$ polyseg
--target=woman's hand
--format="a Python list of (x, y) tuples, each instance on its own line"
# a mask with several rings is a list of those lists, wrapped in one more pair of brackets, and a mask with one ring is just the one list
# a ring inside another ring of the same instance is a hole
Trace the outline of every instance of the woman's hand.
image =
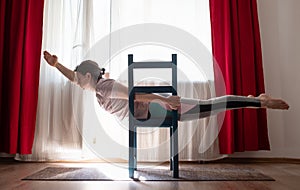
[[(155, 94), (137, 94), (139, 93), (135, 94), (135, 100), (142, 102), (154, 102), (166, 104), (164, 105), (169, 109), (177, 110), (180, 106), (181, 105), (180, 101), (180, 97), (178, 96), (171, 96), (167, 97)], [(124, 96), (128, 97), (128, 96), (127, 92)]]
[(48, 64), (54, 67), (56, 67), (57, 63), (58, 63), (58, 59), (56, 55), (51, 55), (49, 52), (45, 51), (44, 52), (44, 58), (47, 62)]
[(178, 96), (170, 96), (166, 98), (166, 103), (172, 108), (170, 109), (177, 110), (180, 106), (180, 97)]

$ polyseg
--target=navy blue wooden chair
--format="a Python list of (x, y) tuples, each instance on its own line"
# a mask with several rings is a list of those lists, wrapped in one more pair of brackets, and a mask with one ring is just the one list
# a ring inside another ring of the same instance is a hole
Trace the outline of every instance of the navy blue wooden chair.
[[(129, 107), (129, 177), (134, 179), (134, 171), (137, 170), (137, 136), (136, 131), (137, 127), (166, 127), (170, 128), (170, 170), (173, 171), (173, 178), (179, 178), (178, 153), (178, 134), (177, 130), (178, 126), (178, 111), (173, 109), (172, 114), (172, 118), (151, 118), (147, 120), (138, 120), (134, 118), (134, 97), (136, 93), (168, 93), (173, 95), (177, 95), (177, 54), (172, 54), (172, 61), (168, 62), (134, 62), (132, 53), (128, 57), (128, 85)], [(172, 86), (134, 86), (134, 69), (146, 69), (148, 68), (150, 69), (155, 68), (167, 68), (172, 69)]]

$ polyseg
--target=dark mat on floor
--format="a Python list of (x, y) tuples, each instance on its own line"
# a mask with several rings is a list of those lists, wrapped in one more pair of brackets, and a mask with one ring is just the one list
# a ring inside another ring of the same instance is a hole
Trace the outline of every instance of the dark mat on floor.
[[(152, 169), (148, 168), (138, 169), (135, 173), (135, 180), (146, 181), (274, 181), (274, 179), (263, 174), (256, 170), (249, 168), (233, 167), (217, 168), (209, 167), (198, 166), (194, 167), (188, 167), (180, 168), (180, 173), (179, 171), (180, 178), (172, 178), (172, 172), (169, 171), (167, 167), (164, 169)], [(112, 172), (102, 172), (100, 168), (96, 168), (54, 167), (48, 167), (31, 175), (22, 180), (34, 180), (57, 181), (130, 181), (134, 179), (128, 178), (128, 172), (120, 172), (116, 171)], [(120, 173), (123, 173), (120, 177)]]

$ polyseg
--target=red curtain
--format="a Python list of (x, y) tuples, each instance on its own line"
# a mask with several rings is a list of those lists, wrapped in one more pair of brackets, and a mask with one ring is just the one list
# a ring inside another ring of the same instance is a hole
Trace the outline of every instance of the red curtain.
[(0, 23), (0, 73), (0, 123), (0, 152), (4, 152), (12, 154), (18, 153), (23, 154), (30, 154), (34, 138), (34, 134), (36, 117), (39, 79), (39, 74), (41, 50), (42, 34), (43, 10), (44, 0), (1, 0)]
[[(216, 65), (218, 65), (224, 78), (226, 94), (247, 95), (251, 94), (256, 96), (264, 92), (264, 83), (260, 37), (256, 0), (210, 0), (210, 5), (213, 54), (215, 61), (215, 71), (217, 71)], [(230, 154), (236, 151), (270, 150), (268, 137), (266, 113), (266, 110), (241, 109), (243, 110), (227, 111), (225, 117), (219, 136), (220, 153), (225, 154)], [(216, 86), (216, 91), (217, 95), (223, 95), (218, 83), (222, 80), (221, 76), (215, 74)]]

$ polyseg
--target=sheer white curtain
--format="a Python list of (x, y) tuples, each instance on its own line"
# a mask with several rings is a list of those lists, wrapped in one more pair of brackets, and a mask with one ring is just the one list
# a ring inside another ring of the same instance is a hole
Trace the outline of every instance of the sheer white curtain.
[[(115, 0), (45, 0), (43, 49), (55, 54), (59, 57), (60, 62), (72, 69), (83, 60), (89, 58), (85, 56), (94, 46), (100, 40), (104, 38), (111, 38), (110, 33), (135, 24), (152, 23), (157, 23), (169, 25), (182, 29), (196, 37), (211, 51), (210, 26), (208, 0), (133, 0), (129, 1)], [(128, 158), (128, 139), (127, 120), (120, 122), (99, 107), (93, 94), (82, 90), (68, 81), (55, 69), (49, 66), (41, 59), (39, 99), (35, 139), (32, 155), (18, 155), (17, 159), (26, 160), (57, 160), (84, 159), (97, 157), (106, 158)], [(201, 98), (206, 99), (214, 96), (213, 87), (212, 67), (208, 69), (210, 73), (205, 76), (194, 73), (192, 61), (181, 52), (167, 47), (156, 45), (143, 45), (132, 47), (120, 52), (106, 62), (101, 62), (107, 60), (97, 60), (100, 66), (104, 67), (110, 72), (111, 77), (126, 84), (126, 78), (123, 74), (127, 68), (127, 53), (133, 53), (137, 60), (147, 60), (152, 59), (169, 60), (172, 53), (178, 53), (178, 67), (181, 72), (190, 77), (188, 81), (184, 80), (179, 81), (179, 93), (181, 97)], [(179, 132), (180, 154), (180, 160), (208, 160), (221, 158), (214, 130), (209, 129), (208, 122), (214, 122), (214, 118), (187, 122), (180, 122)], [(153, 129), (147, 130), (141, 129), (138, 138), (139, 155), (138, 159), (155, 161), (162, 160), (168, 160), (168, 152), (169, 146), (167, 142), (169, 135), (168, 129)], [(110, 43), (101, 54), (111, 55)]]
[[(111, 16), (111, 31), (115, 32), (123, 28), (138, 24), (157, 23), (168, 25), (182, 29), (199, 40), (207, 49), (207, 53), (211, 53), (211, 38), (210, 27), (209, 0), (189, 0), (185, 1), (177, 0), (133, 0), (129, 1), (115, 0), (112, 1)], [(205, 70), (206, 74), (200, 74), (192, 61), (179, 49), (168, 47), (158, 44), (149, 44), (145, 43), (136, 45), (120, 52), (111, 59), (106, 68), (110, 71), (111, 77), (126, 84), (127, 76), (127, 54), (134, 54), (134, 61), (157, 60), (163, 60), (167, 61), (171, 59), (171, 54), (175, 52), (178, 56), (178, 68), (179, 72), (178, 81), (178, 87), (179, 95), (183, 97), (207, 99), (214, 96), (213, 73), (212, 62), (209, 63), (210, 67)], [(180, 160), (210, 160), (222, 158), (225, 155), (220, 155), (219, 152), (217, 136), (218, 130), (215, 117), (211, 118), (179, 123), (179, 154)], [(169, 133), (168, 129), (139, 129), (138, 134), (138, 160), (143, 160), (160, 161), (169, 159)], [(112, 119), (108, 119), (110, 123), (104, 126), (106, 133), (119, 144), (128, 143), (127, 133), (126, 127), (119, 127), (126, 124), (120, 124)], [(159, 78), (159, 76), (165, 76), (165, 73), (156, 71), (150, 71), (154, 76), (150, 79), (146, 77), (148, 71), (144, 70), (138, 75), (142, 77), (136, 80), (136, 82), (146, 83), (154, 79), (158, 82), (168, 80), (165, 78)], [(127, 159), (127, 149), (123, 149), (118, 146), (112, 146), (111, 149), (118, 149), (118, 156)], [(121, 35), (114, 35), (112, 41), (121, 44), (124, 37)], [(101, 121), (105, 120), (104, 117), (99, 116)], [(92, 139), (98, 139), (95, 133)]]

